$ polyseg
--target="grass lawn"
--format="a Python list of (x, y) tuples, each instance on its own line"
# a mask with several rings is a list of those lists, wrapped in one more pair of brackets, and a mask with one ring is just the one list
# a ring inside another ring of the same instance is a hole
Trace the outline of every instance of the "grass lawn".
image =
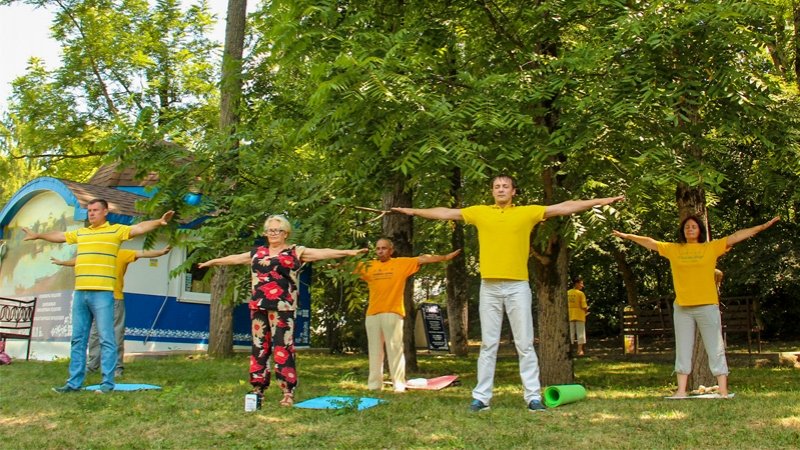
[[(128, 362), (125, 377), (118, 382), (158, 384), (163, 391), (57, 394), (49, 388), (62, 385), (67, 375), (67, 361), (43, 362), (14, 361), (11, 366), (0, 366), (0, 449), (110, 448), (344, 448), (465, 448), (488, 449), (522, 448), (593, 449), (620, 448), (642, 449), (663, 448), (800, 448), (800, 370), (786, 367), (756, 367), (743, 363), (732, 367), (731, 391), (737, 393), (734, 400), (663, 400), (673, 389), (672, 363), (665, 358), (624, 357), (601, 353), (576, 361), (576, 381), (586, 386), (588, 399), (535, 414), (527, 412), (522, 398), (516, 356), (505, 354), (498, 359), (494, 398), (489, 411), (469, 414), (467, 408), (475, 381), (476, 354), (466, 358), (419, 355), (421, 372), (409, 374), (409, 378), (459, 374), (463, 384), (433, 392), (422, 391), (370, 393), (366, 390), (367, 360), (365, 356), (335, 356), (301, 352), (298, 358), (300, 382), (296, 396), (298, 401), (324, 395), (377, 396), (389, 402), (361, 412), (351, 410), (325, 411), (278, 407), (279, 391), (273, 387), (267, 393), (261, 411), (244, 413), (247, 359), (243, 354), (228, 360), (181, 356)], [(99, 383), (100, 377), (95, 374), (88, 377), (87, 384)]]

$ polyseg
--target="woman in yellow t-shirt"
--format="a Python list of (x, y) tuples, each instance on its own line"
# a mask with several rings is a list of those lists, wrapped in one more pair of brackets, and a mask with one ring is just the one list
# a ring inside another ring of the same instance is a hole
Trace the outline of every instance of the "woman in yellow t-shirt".
[(708, 357), (711, 371), (717, 378), (720, 397), (727, 398), (728, 394), (727, 384), (728, 370), (722, 336), (719, 302), (715, 279), (716, 260), (734, 245), (768, 228), (778, 221), (779, 217), (757, 226), (738, 231), (724, 238), (711, 241), (707, 241), (707, 233), (702, 220), (694, 216), (688, 216), (680, 225), (678, 243), (661, 242), (647, 237), (613, 231), (614, 236), (632, 241), (650, 250), (656, 251), (670, 261), (674, 288), (676, 295), (673, 312), (676, 346), (675, 369), (678, 387), (674, 397), (686, 397), (688, 377), (691, 372), (691, 361), (694, 342), (695, 329), (699, 329)]

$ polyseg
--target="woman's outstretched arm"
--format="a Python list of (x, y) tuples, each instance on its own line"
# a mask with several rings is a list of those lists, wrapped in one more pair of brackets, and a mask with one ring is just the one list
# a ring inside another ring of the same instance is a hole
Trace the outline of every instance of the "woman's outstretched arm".
[(249, 264), (251, 261), (251, 256), (250, 252), (244, 252), (246, 253), (236, 254), (214, 259), (198, 264), (198, 268), (204, 268), (212, 266), (225, 265), (240, 265)]
[(640, 236), (631, 234), (623, 233), (613, 229), (612, 234), (619, 238), (630, 240), (635, 243), (650, 250), (656, 251), (658, 247), (657, 246), (657, 241), (649, 237)]
[(749, 228), (743, 229), (736, 232), (732, 234), (727, 237), (727, 246), (730, 247), (736, 244), (752, 237), (764, 230), (770, 227), (775, 223), (781, 219), (778, 215), (766, 223)]

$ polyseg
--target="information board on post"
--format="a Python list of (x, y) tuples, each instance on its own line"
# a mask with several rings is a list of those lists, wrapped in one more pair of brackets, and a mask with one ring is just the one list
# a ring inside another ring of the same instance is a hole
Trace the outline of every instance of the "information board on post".
[(433, 303), (422, 303), (418, 306), (421, 313), (429, 350), (440, 351), (449, 351), (449, 341), (442, 311), (441, 306)]
[(299, 272), (298, 301), (295, 320), (294, 344), (296, 348), (310, 348), (311, 342), (310, 334), (311, 314), (311, 298), (309, 288), (312, 278), (312, 266), (308, 266)]

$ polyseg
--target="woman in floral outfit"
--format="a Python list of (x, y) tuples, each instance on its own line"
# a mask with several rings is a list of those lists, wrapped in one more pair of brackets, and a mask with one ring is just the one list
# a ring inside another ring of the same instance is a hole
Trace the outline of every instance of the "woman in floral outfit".
[(249, 252), (218, 258), (199, 264), (200, 268), (221, 265), (251, 265), (252, 296), (249, 305), (251, 316), (252, 345), (250, 360), (250, 382), (255, 393), (263, 396), (263, 392), (270, 384), (269, 358), (271, 354), (275, 363), (275, 377), (279, 381), (283, 396), (280, 405), (292, 407), (294, 390), (297, 384), (294, 339), (294, 328), (298, 289), (296, 276), (304, 263), (325, 259), (338, 258), (366, 253), (368, 249), (349, 250), (308, 248), (286, 244), (291, 231), (291, 225), (283, 215), (272, 215), (264, 222), (264, 234), (268, 244), (255, 247)]

